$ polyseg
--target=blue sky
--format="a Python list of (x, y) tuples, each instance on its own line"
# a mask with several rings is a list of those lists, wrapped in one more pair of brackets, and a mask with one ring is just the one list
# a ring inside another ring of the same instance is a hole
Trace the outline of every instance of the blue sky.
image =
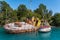
[(5, 1), (12, 7), (10, 8), (17, 9), (20, 4), (25, 4), (27, 8), (33, 10), (37, 8), (38, 8), (39, 4), (40, 4), (42, 3), (48, 7), (46, 8), (53, 11), (53, 13), (60, 12), (60, 0), (32, 0), (31, 4), (29, 0), (3, 0)]

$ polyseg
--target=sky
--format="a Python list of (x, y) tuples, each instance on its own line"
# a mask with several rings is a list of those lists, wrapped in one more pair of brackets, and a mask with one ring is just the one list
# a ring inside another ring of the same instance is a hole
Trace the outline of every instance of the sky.
[(33, 10), (37, 9), (41, 3), (45, 5), (46, 5), (46, 6), (48, 10), (52, 10), (54, 12), (52, 13), (60, 12), (60, 0), (32, 0), (30, 3), (30, 0), (3, 0), (5, 1), (12, 7), (10, 8), (17, 9), (20, 4), (22, 4), (26, 5), (27, 8)]

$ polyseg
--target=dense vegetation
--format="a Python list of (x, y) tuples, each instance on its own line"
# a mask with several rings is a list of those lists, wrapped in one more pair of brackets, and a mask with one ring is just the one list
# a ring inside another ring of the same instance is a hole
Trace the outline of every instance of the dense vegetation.
[[(37, 17), (41, 19), (43, 18), (47, 20), (48, 20), (49, 23), (54, 26), (60, 26), (60, 13), (56, 13), (53, 15), (51, 14), (53, 14), (52, 10), (48, 10), (46, 6), (47, 5), (41, 4), (40, 4), (38, 8), (33, 11), (32, 11), (25, 6), (24, 4), (20, 4), (16, 10), (14, 10), (10, 7), (9, 3), (8, 5), (5, 1), (0, 1), (0, 24), (3, 25), (5, 25), (3, 24), (10, 22), (8, 23), (12, 22), (21, 21), (26, 21), (24, 20), (28, 17), (32, 17), (33, 16)], [(6, 20), (7, 20), (7, 21), (6, 22)]]

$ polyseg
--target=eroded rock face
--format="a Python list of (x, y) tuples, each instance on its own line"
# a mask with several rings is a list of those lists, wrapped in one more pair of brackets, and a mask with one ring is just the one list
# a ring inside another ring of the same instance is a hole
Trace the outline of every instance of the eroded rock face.
[[(30, 24), (28, 24), (24, 22), (17, 22), (8, 24), (6, 24), (10, 26), (9, 27), (5, 25), (5, 29), (8, 30), (9, 33), (17, 33), (26, 32), (30, 32), (38, 30), (37, 29), (37, 28)], [(17, 26), (16, 27), (16, 25), (17, 25)], [(7, 27), (7, 28), (6, 29), (6, 27)], [(10, 29), (9, 30), (9, 28), (10, 28)]]
[(13, 24), (19, 27), (23, 26), (22, 25), (21, 23), (17, 22), (16, 22)]

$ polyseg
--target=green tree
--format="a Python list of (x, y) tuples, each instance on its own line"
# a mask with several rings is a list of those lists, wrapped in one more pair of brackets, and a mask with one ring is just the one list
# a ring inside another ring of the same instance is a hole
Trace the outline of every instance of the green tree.
[(53, 18), (53, 22), (54, 26), (60, 26), (60, 13), (55, 13)]
[(10, 21), (10, 22), (14, 22), (18, 21), (17, 15), (17, 11), (15, 10), (13, 10), (12, 13), (7, 14), (9, 15), (8, 18)]
[[(0, 16), (1, 14), (0, 18), (2, 18), (0, 20), (1, 24), (5, 24), (6, 21), (4, 20), (10, 16), (8, 14), (12, 13), (13, 10), (12, 9), (9, 5), (9, 4), (4, 1), (0, 1), (1, 7), (1, 11)], [(7, 16), (6, 18), (6, 14), (7, 12)]]
[(27, 19), (25, 18), (31, 14), (31, 11), (27, 9), (27, 7), (23, 4), (22, 4), (18, 6), (17, 14), (18, 18), (18, 20), (20, 20)]
[(22, 4), (18, 6), (18, 9), (17, 14), (19, 21), (21, 18), (22, 17), (26, 16), (27, 12), (26, 11), (27, 9), (25, 5)]
[[(38, 8), (35, 10), (33, 11), (36, 13), (37, 13), (39, 18), (47, 20), (50, 24), (51, 24), (53, 20), (52, 19), (52, 14), (53, 14), (52, 10), (48, 10), (46, 6), (44, 4), (40, 4)], [(36, 16), (37, 16), (37, 15), (36, 14)]]
[(35, 10), (34, 11), (34, 12), (39, 14), (39, 16), (40, 14), (42, 19), (44, 15), (44, 11), (45, 13), (46, 11), (47, 10), (45, 5), (44, 4), (40, 4), (39, 6), (40, 7)]
[(52, 20), (52, 15), (53, 13), (51, 9), (50, 11), (45, 14), (45, 19), (48, 20), (49, 24), (50, 23), (54, 20)]

